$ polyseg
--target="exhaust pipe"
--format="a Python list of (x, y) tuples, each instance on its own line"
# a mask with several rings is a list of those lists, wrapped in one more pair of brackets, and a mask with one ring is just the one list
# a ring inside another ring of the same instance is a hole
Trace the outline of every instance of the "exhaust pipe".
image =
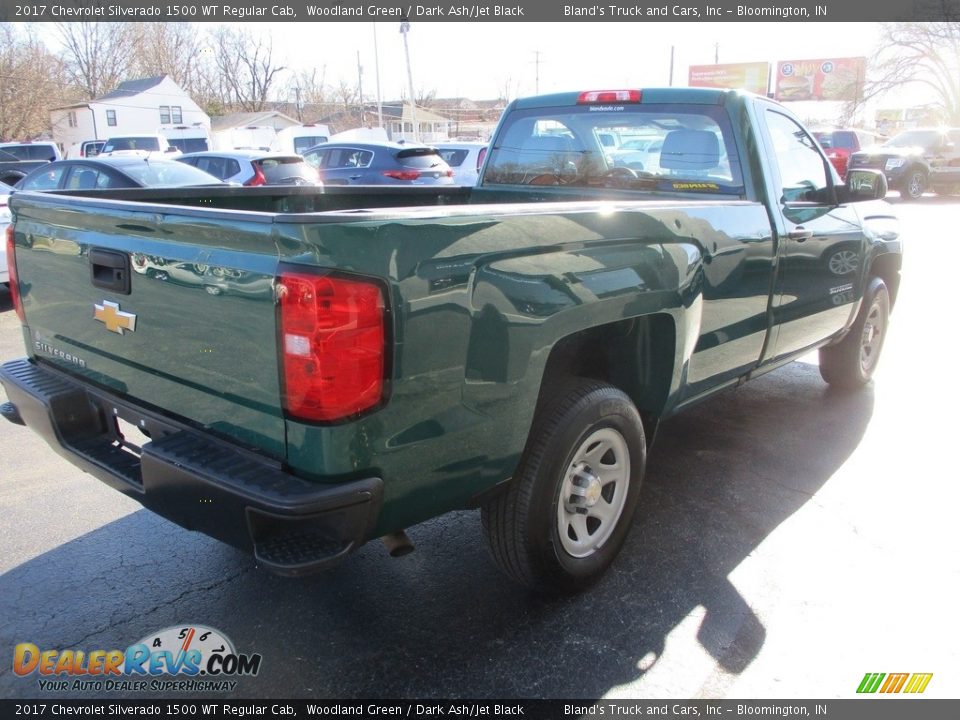
[(395, 558), (404, 556), (414, 551), (415, 548), (405, 531), (401, 529), (380, 538), (384, 544), (390, 556)]

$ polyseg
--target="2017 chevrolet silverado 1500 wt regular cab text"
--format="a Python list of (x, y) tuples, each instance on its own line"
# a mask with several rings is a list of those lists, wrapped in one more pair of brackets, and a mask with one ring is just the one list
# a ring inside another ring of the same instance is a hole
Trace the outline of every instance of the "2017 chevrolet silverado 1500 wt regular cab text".
[[(76, 465), (173, 521), (251, 551), (263, 567), (293, 575), (330, 566), (369, 539), (384, 537), (397, 552), (407, 549), (405, 528), (453, 509), (479, 506), (494, 557), (509, 576), (539, 591), (576, 591), (597, 578), (615, 557), (633, 520), (647, 449), (659, 421), (686, 406), (820, 347), (822, 377), (840, 387), (867, 383), (876, 365), (899, 284), (900, 244), (881, 172), (853, 171), (843, 185), (813, 138), (784, 107), (758, 96), (709, 89), (655, 89), (561, 94), (514, 101), (499, 123), (477, 187), (205, 188), (14, 194), (9, 242), (12, 290), (30, 357), (2, 366), (7, 418), (31, 427)], [(662, 147), (649, 168), (615, 165), (609, 141), (655, 138)]]

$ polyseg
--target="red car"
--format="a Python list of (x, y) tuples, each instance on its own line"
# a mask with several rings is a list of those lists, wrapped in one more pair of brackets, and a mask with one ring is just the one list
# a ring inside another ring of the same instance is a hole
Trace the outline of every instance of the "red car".
[(828, 158), (839, 174), (841, 179), (845, 179), (849, 158), (851, 154), (865, 148), (883, 143), (884, 137), (876, 133), (858, 129), (837, 129), (833, 130), (814, 131), (813, 134), (824, 150)]

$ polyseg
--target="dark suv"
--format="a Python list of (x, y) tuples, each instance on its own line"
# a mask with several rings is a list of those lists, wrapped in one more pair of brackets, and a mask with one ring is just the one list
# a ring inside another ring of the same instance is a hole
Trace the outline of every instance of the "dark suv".
[(855, 153), (850, 157), (849, 169), (873, 168), (884, 172), (890, 187), (899, 191), (904, 199), (918, 199), (929, 186), (938, 193), (948, 193), (960, 190), (960, 128), (945, 129), (918, 129), (905, 131), (897, 135), (880, 147)]
[(322, 144), (303, 152), (304, 160), (319, 171), (323, 182), (329, 185), (454, 185), (453, 171), (444, 160), (437, 148), (412, 144), (385, 143)]

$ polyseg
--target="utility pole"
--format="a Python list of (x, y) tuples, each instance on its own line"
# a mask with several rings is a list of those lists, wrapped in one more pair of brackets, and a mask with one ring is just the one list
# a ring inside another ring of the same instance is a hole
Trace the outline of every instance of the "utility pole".
[(362, 81), (363, 69), (360, 60), (360, 54), (358, 49), (357, 54), (358, 82), (358, 87), (360, 110), (360, 126), (365, 127), (364, 100), (363, 102)]
[(719, 42), (715, 42), (715, 56), (714, 63), (717, 64), (719, 63)]
[(401, 22), (400, 31), (403, 37), (406, 60), (411, 113), (414, 143), (418, 141), (418, 126), (416, 118), (416, 108), (411, 66), (407, 36), (410, 30), (410, 22), (405, 19)]
[(673, 86), (674, 66), (674, 60), (675, 46), (671, 46), (670, 53), (669, 78), (669, 86), (672, 87)]
[(383, 123), (382, 103), (381, 94), (379, 68), (378, 47), (376, 25), (374, 21), (373, 26), (375, 61), (376, 93), (377, 101), (378, 127), (383, 128)]
[(535, 58), (534, 62), (535, 66), (535, 94), (539, 95), (539, 69), (541, 62), (540, 57), (542, 53), (538, 50), (534, 50)]
[(301, 93), (301, 88), (298, 86), (294, 88), (296, 101), (297, 115), (298, 122), (302, 123), (302, 116)]

